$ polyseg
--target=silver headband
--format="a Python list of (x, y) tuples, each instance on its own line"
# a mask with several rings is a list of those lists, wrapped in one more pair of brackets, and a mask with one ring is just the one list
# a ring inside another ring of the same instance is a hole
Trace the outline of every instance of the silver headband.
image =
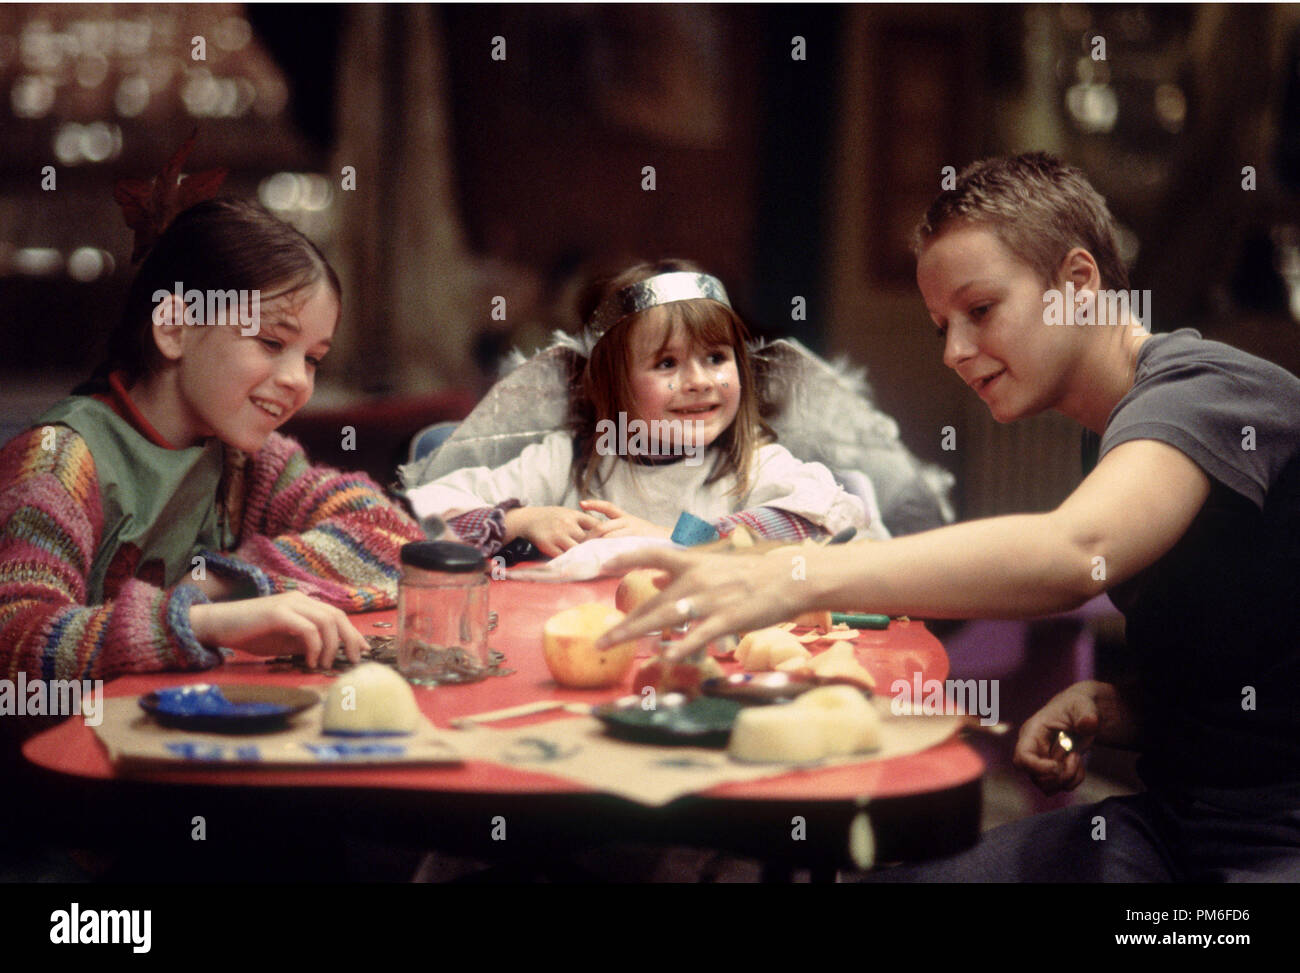
[(625, 316), (660, 305), (687, 300), (710, 299), (731, 308), (725, 288), (717, 278), (698, 272), (683, 271), (660, 274), (623, 288), (603, 301), (592, 314), (585, 328), (589, 348)]

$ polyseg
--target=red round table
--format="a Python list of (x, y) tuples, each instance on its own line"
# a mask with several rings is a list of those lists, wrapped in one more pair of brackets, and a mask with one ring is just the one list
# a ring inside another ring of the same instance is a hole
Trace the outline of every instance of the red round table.
[[(476, 761), (437, 767), (263, 769), (164, 769), (118, 774), (85, 721), (76, 716), (26, 742), (23, 754), (81, 800), (90, 800), (120, 828), (139, 829), (175, 800), (249, 810), (302, 808), (312, 817), (390, 837), (478, 854), (493, 853), (488, 820), (509, 818), (514, 833), (554, 847), (566, 841), (632, 840), (704, 845), (795, 866), (848, 867), (848, 824), (861, 813), (869, 814), (879, 861), (913, 859), (958, 851), (977, 840), (983, 763), (960, 738), (912, 756), (823, 769), (794, 771), (761, 781), (726, 784), (652, 809), (546, 774)], [(626, 694), (631, 684), (602, 691), (563, 690), (552, 681), (542, 658), (540, 633), (543, 621), (558, 610), (588, 601), (613, 602), (614, 578), (582, 583), (492, 581), (491, 606), (501, 620), (490, 640), (515, 673), (469, 685), (416, 690), (420, 706), (435, 725), (446, 727), (452, 719), (541, 699), (599, 702)], [(896, 678), (945, 679), (949, 668), (942, 645), (918, 622), (894, 622), (888, 631), (866, 631), (858, 641), (858, 657), (885, 692)], [(197, 682), (327, 686), (330, 677), (294, 672), (271, 672), (264, 659), (239, 654), (215, 671), (119, 677), (104, 688), (107, 696), (138, 696), (164, 687)], [(395, 634), (394, 610), (352, 617), (363, 634)], [(791, 842), (791, 821), (797, 816), (805, 822), (806, 838)], [(499, 725), (516, 726), (557, 717), (549, 712)]]

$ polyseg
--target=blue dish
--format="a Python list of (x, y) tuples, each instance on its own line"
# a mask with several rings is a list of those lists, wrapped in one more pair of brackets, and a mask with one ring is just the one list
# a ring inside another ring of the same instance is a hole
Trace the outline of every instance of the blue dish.
[(240, 734), (266, 732), (283, 728), (291, 717), (319, 703), (319, 696), (307, 690), (275, 686), (230, 684), (219, 686), (212, 684), (196, 684), (155, 691), (140, 698), (139, 705), (161, 725), (194, 731)]

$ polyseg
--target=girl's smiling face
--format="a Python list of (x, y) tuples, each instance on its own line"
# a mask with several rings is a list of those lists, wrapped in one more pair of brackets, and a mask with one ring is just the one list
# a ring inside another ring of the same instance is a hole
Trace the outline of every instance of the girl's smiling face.
[(946, 230), (927, 244), (918, 257), (917, 281), (928, 310), (944, 343), (943, 359), (985, 402), (996, 421), (1007, 422), (1044, 411), (1059, 403), (1065, 395), (1085, 328), (1049, 326), (1045, 321), (1043, 295), (1047, 288), (1032, 267), (1014, 255), (989, 228), (976, 224), (960, 224)]
[(701, 448), (710, 445), (729, 428), (737, 415), (741, 391), (734, 350), (727, 344), (702, 344), (692, 340), (685, 328), (674, 322), (668, 312), (671, 305), (663, 305), (643, 313), (632, 324), (629, 340), (629, 375), (636, 417), (648, 422), (676, 420), (683, 425), (686, 444)]
[(313, 391), (316, 369), (329, 348), (339, 315), (339, 302), (332, 288), (323, 281), (262, 303), (257, 334), (243, 334), (238, 326), (185, 326), (180, 328), (177, 379), (180, 402), (177, 446), (188, 446), (213, 435), (233, 447), (252, 453), (261, 448), (272, 431), (285, 423), (308, 401)]

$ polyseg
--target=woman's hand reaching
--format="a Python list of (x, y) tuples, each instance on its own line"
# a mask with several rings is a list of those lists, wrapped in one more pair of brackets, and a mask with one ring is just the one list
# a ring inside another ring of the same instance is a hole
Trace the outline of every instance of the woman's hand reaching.
[[(803, 572), (794, 568), (789, 557), (774, 554), (702, 554), (655, 546), (620, 556), (607, 565), (607, 572), (618, 575), (635, 568), (657, 568), (672, 576), (662, 593), (633, 612), (624, 621), (602, 637), (599, 644), (603, 647), (690, 622), (690, 631), (679, 641), (674, 641), (666, 656), (672, 660), (684, 658), (713, 640), (727, 634), (753, 630), (789, 620), (815, 607), (815, 591)], [(799, 556), (814, 556), (812, 552), (796, 549)]]

